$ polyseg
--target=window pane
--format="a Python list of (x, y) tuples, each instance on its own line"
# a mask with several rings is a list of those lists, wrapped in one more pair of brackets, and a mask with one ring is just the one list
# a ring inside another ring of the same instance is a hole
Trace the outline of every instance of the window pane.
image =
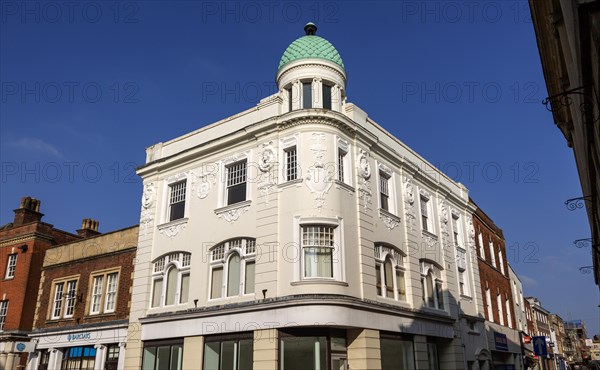
[(297, 153), (295, 146), (285, 151), (286, 159), (286, 181), (291, 181), (297, 179)]
[(253, 262), (246, 262), (245, 281), (245, 294), (255, 293), (255, 262), (251, 261)]
[(239, 295), (240, 291), (239, 292), (240, 282), (240, 259), (239, 254), (235, 253), (231, 255), (228, 264), (228, 268), (227, 291), (227, 296), (234, 296)]
[(331, 86), (323, 84), (322, 94), (323, 96), (323, 108), (326, 109), (332, 109), (332, 101), (331, 90)]
[(59, 283), (55, 285), (54, 305), (53, 312), (53, 318), (57, 318), (60, 317), (62, 305), (62, 294), (63, 296), (64, 283)]
[(281, 340), (281, 353), (283, 369), (288, 370), (305, 370), (308, 368), (318, 370), (327, 370), (327, 358), (326, 337), (286, 337)]
[(312, 108), (312, 90), (311, 92), (312, 87), (310, 82), (306, 83), (302, 83), (303, 103), (303, 108), (306, 109)]
[(443, 297), (443, 293), (442, 284), (440, 281), (436, 281), (436, 291), (438, 304), (438, 308), (440, 309), (444, 309)]
[(219, 369), (219, 364), (220, 342), (206, 342), (204, 349), (204, 369)]
[(165, 305), (171, 305), (175, 304), (175, 300), (177, 281), (178, 270), (174, 267), (172, 267), (167, 271), (166, 294)]
[(118, 273), (112, 273), (107, 276), (106, 297), (105, 308), (105, 312), (114, 312), (115, 308), (116, 299), (117, 291)]
[(225, 341), (221, 343), (220, 370), (236, 370), (237, 354), (237, 343), (233, 341)]
[(156, 307), (160, 306), (161, 297), (162, 293), (162, 279), (155, 279), (153, 285), (153, 294), (152, 307)]
[(291, 87), (287, 89), (286, 88), (288, 100), (288, 111), (291, 112), (293, 108), (292, 104), (293, 102), (292, 88)]
[(181, 370), (182, 368), (182, 358), (183, 350), (182, 345), (173, 345), (171, 348), (170, 370)]
[(67, 290), (66, 305), (64, 317), (69, 317), (73, 316), (76, 297), (76, 287), (77, 281), (75, 280), (73, 281), (69, 281), (67, 284)]
[(179, 219), (184, 217), (185, 205), (186, 181), (181, 182), (177, 183), (170, 186), (170, 196), (169, 200), (170, 210), (169, 220), (174, 220)]
[(170, 346), (162, 346), (157, 348), (156, 365), (156, 369), (159, 370), (169, 370), (169, 368)]
[(378, 264), (376, 266), (376, 279), (377, 295), (382, 295), (381, 278), (381, 266), (382, 265)]
[(401, 300), (405, 301), (406, 299), (406, 292), (404, 274), (401, 270), (396, 269), (396, 279), (398, 294), (398, 299)]
[(304, 277), (333, 277), (333, 258), (332, 258), (334, 243), (333, 227), (314, 225), (312, 226), (302, 226), (302, 244), (304, 252)]
[(232, 186), (228, 188), (228, 205), (244, 201), (246, 200), (246, 184), (244, 181), (244, 183)]
[(143, 363), (142, 370), (154, 370), (155, 368), (156, 354), (156, 347), (146, 347), (145, 349), (144, 347), (143, 359)]
[(338, 180), (342, 182), (344, 182), (345, 175), (344, 172), (344, 160), (346, 153), (343, 151), (339, 149), (338, 150)]
[(381, 351), (381, 358), (382, 370), (413, 369), (415, 368), (414, 361), (414, 353), (412, 341), (406, 340), (382, 338), (380, 341)]
[(94, 278), (94, 281), (92, 297), (91, 313), (99, 313), (100, 311), (101, 300), (102, 296), (103, 280), (104, 276), (98, 276)]
[(181, 281), (180, 298), (180, 303), (186, 303), (188, 302), (189, 288), (189, 282), (190, 278), (189, 274), (184, 274), (186, 275), (182, 275)]
[(426, 278), (427, 288), (427, 305), (431, 307), (434, 307), (434, 287), (433, 278), (430, 272), (427, 276)]
[(385, 281), (385, 296), (390, 298), (394, 298), (393, 283), (393, 268), (391, 260), (387, 257), (384, 265), (385, 269), (385, 275), (384, 273)]
[(435, 343), (427, 343), (428, 354), (429, 364), (429, 369), (432, 370), (437, 370), (439, 369), (439, 365), (437, 351), (437, 347)]
[(219, 298), (221, 297), (222, 289), (222, 284), (223, 270), (220, 266), (219, 268), (213, 268), (212, 273), (212, 281), (211, 294), (211, 298)]
[(254, 340), (250, 339), (245, 340), (239, 340), (239, 356), (238, 369), (242, 370), (249, 369), (253, 369), (253, 341)]

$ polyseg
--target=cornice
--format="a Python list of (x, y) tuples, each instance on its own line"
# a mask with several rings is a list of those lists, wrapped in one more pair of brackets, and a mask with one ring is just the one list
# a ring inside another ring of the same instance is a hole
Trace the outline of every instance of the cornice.
[(29, 241), (31, 240), (40, 239), (51, 242), (55, 239), (52, 236), (35, 232), (29, 233), (5, 239), (0, 242), (0, 247), (4, 247), (8, 245), (16, 244)]

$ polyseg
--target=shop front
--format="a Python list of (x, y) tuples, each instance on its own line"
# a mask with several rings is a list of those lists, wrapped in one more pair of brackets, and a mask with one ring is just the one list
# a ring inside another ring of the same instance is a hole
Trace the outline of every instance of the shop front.
[(125, 353), (124, 343), (127, 335), (127, 324), (118, 325), (106, 326), (100, 329), (90, 327), (86, 328), (78, 327), (56, 330), (47, 329), (42, 331), (38, 331), (31, 334), (32, 339), (36, 344), (36, 350), (29, 355), (27, 370), (113, 370), (122, 369)]

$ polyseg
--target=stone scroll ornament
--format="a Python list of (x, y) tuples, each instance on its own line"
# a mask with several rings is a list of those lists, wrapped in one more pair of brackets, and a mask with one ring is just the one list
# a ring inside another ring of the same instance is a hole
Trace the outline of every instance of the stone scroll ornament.
[(200, 199), (205, 199), (209, 194), (212, 187), (216, 185), (217, 179), (217, 165), (207, 165), (196, 171), (191, 171), (192, 177), (192, 189), (196, 196)]
[(305, 183), (314, 196), (314, 206), (320, 212), (325, 204), (325, 197), (332, 186), (334, 176), (331, 170), (327, 170), (324, 165), (323, 161), (326, 150), (325, 141), (325, 133), (312, 133), (310, 150), (313, 154), (314, 164), (308, 169)]
[(440, 209), (442, 224), (442, 233), (445, 235), (449, 235), (448, 227), (448, 223), (449, 219), (448, 209), (444, 201), (442, 199), (440, 202)]
[(404, 188), (406, 208), (406, 221), (407, 225), (412, 233), (416, 228), (416, 216), (413, 207), (415, 201), (414, 188), (412, 183), (412, 179), (405, 176), (403, 179), (404, 184)]
[(359, 198), (363, 203), (365, 210), (371, 203), (372, 193), (369, 180), (371, 175), (371, 169), (369, 161), (369, 153), (359, 148), (356, 162), (357, 164), (357, 173), (359, 181)]
[(152, 223), (154, 219), (153, 205), (155, 197), (155, 190), (153, 182), (145, 183), (142, 198), (142, 208), (141, 210), (140, 221), (145, 236), (147, 231), (148, 226)]
[(273, 143), (274, 142), (270, 141), (262, 144), (262, 150), (260, 153), (260, 158), (258, 164), (258, 166), (261, 172), (259, 176), (258, 187), (259, 191), (264, 195), (265, 199), (265, 204), (268, 205), (269, 203), (269, 194), (274, 191), (276, 184), (274, 177), (271, 171), (275, 165), (276, 159), (276, 152), (273, 147)]

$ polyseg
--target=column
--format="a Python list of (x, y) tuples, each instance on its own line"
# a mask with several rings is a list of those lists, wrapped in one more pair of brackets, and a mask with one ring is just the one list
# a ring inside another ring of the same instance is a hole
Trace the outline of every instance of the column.
[(341, 93), (340, 86), (336, 84), (332, 87), (332, 110), (339, 112), (341, 112)]
[(322, 79), (320, 78), (314, 78), (313, 81), (312, 85), (313, 101), (313, 108), (323, 108), (322, 86)]
[(193, 337), (184, 337), (183, 354), (183, 359), (182, 370), (195, 370), (203, 368), (203, 358), (204, 340), (203, 336), (197, 336)]
[(362, 369), (377, 370), (381, 369), (381, 361), (380, 344), (379, 331), (367, 329), (347, 329), (347, 353), (348, 365), (350, 369)]
[(58, 350), (59, 349), (50, 348), (49, 350), (50, 354), (49, 358), (48, 369), (60, 369), (61, 367), (62, 359), (63, 355), (62, 351)]
[(118, 364), (117, 368), (120, 369), (124, 369), (125, 359), (125, 350), (126, 346), (125, 342), (121, 342), (118, 344), (119, 348), (119, 353)]
[(279, 346), (277, 329), (265, 329), (263, 330), (258, 330), (254, 331), (253, 366), (254, 370), (278, 370), (278, 352)]
[(29, 353), (26, 369), (29, 370), (37, 370), (39, 364), (39, 360), (41, 352), (33, 352)]
[(6, 363), (5, 368), (6, 370), (10, 370), (14, 369), (16, 365), (15, 362), (15, 354), (10, 352), (6, 354)]
[(96, 344), (94, 347), (96, 350), (95, 362), (94, 366), (94, 370), (100, 370), (104, 369), (106, 359), (106, 355), (107, 347), (104, 345), (100, 344)]

